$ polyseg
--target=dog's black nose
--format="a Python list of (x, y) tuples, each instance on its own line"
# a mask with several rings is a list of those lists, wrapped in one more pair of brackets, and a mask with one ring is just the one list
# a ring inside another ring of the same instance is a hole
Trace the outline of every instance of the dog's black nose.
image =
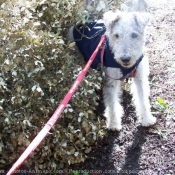
[(122, 62), (127, 63), (130, 61), (131, 57), (127, 56), (122, 56), (124, 57), (121, 57)]

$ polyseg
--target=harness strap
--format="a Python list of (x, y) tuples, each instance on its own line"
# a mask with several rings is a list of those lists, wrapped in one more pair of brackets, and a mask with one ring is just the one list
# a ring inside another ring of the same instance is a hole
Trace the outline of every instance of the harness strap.
[(105, 74), (105, 75), (111, 79), (115, 80), (119, 80), (123, 81), (128, 78), (131, 77), (135, 77), (135, 73), (137, 68), (139, 64), (142, 60), (144, 56), (143, 53), (141, 56), (137, 61), (134, 66), (133, 68), (128, 74), (124, 75), (120, 78), (114, 78), (109, 75), (106, 71), (104, 65), (103, 59), (106, 45), (106, 41), (105, 40), (101, 48), (102, 49), (101, 52), (101, 69)]

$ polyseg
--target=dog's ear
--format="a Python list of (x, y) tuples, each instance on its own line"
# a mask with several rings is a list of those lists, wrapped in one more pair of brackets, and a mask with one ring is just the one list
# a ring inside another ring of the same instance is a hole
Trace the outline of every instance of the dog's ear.
[(118, 13), (111, 12), (113, 11), (109, 11), (105, 13), (104, 13), (103, 17), (104, 23), (106, 27), (107, 32), (108, 31), (112, 31), (111, 30), (113, 27), (119, 20), (121, 18), (120, 13), (116, 12)]
[(133, 13), (136, 24), (137, 25), (143, 28), (144, 29), (148, 23), (150, 19), (150, 15), (147, 13), (134, 12), (134, 15)]

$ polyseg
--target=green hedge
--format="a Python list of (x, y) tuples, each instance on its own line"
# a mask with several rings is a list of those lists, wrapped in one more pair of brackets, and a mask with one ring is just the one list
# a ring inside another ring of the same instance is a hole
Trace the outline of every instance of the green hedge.
[[(77, 11), (84, 5), (82, 1), (72, 0), (64, 0), (60, 1), (50, 0), (35, 0), (31, 1), (19, 0), (8, 0), (0, 2), (0, 116), (0, 144), (1, 158), (0, 163), (4, 165), (14, 162), (22, 153), (45, 124), (53, 113), (60, 102), (69, 89), (81, 70), (84, 64), (77, 52), (73, 49), (72, 45), (67, 42), (66, 37), (69, 27), (79, 21), (84, 21), (88, 12), (83, 10), (81, 14)], [(88, 74), (76, 92), (72, 99), (56, 124), (45, 139), (27, 161), (30, 166), (34, 161), (36, 169), (47, 169), (52, 170), (66, 167), (67, 165), (81, 162), (85, 160), (87, 153), (89, 153), (96, 142), (99, 132), (104, 122), (100, 117), (95, 115), (94, 111), (98, 105), (97, 101), (100, 97), (96, 94), (96, 90), (101, 90), (102, 80), (100, 72), (91, 69)]]

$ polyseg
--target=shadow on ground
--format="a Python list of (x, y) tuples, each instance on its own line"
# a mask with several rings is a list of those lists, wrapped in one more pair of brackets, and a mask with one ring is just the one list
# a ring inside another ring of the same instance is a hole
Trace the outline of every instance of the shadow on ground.
[[(140, 169), (139, 164), (139, 159), (142, 153), (142, 147), (146, 140), (147, 134), (146, 135), (147, 128), (140, 127), (137, 123), (137, 119), (135, 113), (135, 109), (132, 105), (131, 100), (131, 96), (128, 92), (124, 91), (124, 97), (123, 104), (125, 115), (123, 118), (123, 128), (121, 132), (104, 130), (103, 132), (106, 133), (104, 137), (99, 137), (98, 144), (97, 142), (98, 147), (93, 150), (88, 156), (88, 159), (84, 163), (77, 165), (72, 165), (70, 168), (79, 172), (83, 175), (84, 172), (88, 172), (91, 175), (101, 175), (128, 174), (137, 175)], [(98, 115), (103, 116), (102, 111), (104, 111), (104, 107), (101, 102), (97, 112)]]

